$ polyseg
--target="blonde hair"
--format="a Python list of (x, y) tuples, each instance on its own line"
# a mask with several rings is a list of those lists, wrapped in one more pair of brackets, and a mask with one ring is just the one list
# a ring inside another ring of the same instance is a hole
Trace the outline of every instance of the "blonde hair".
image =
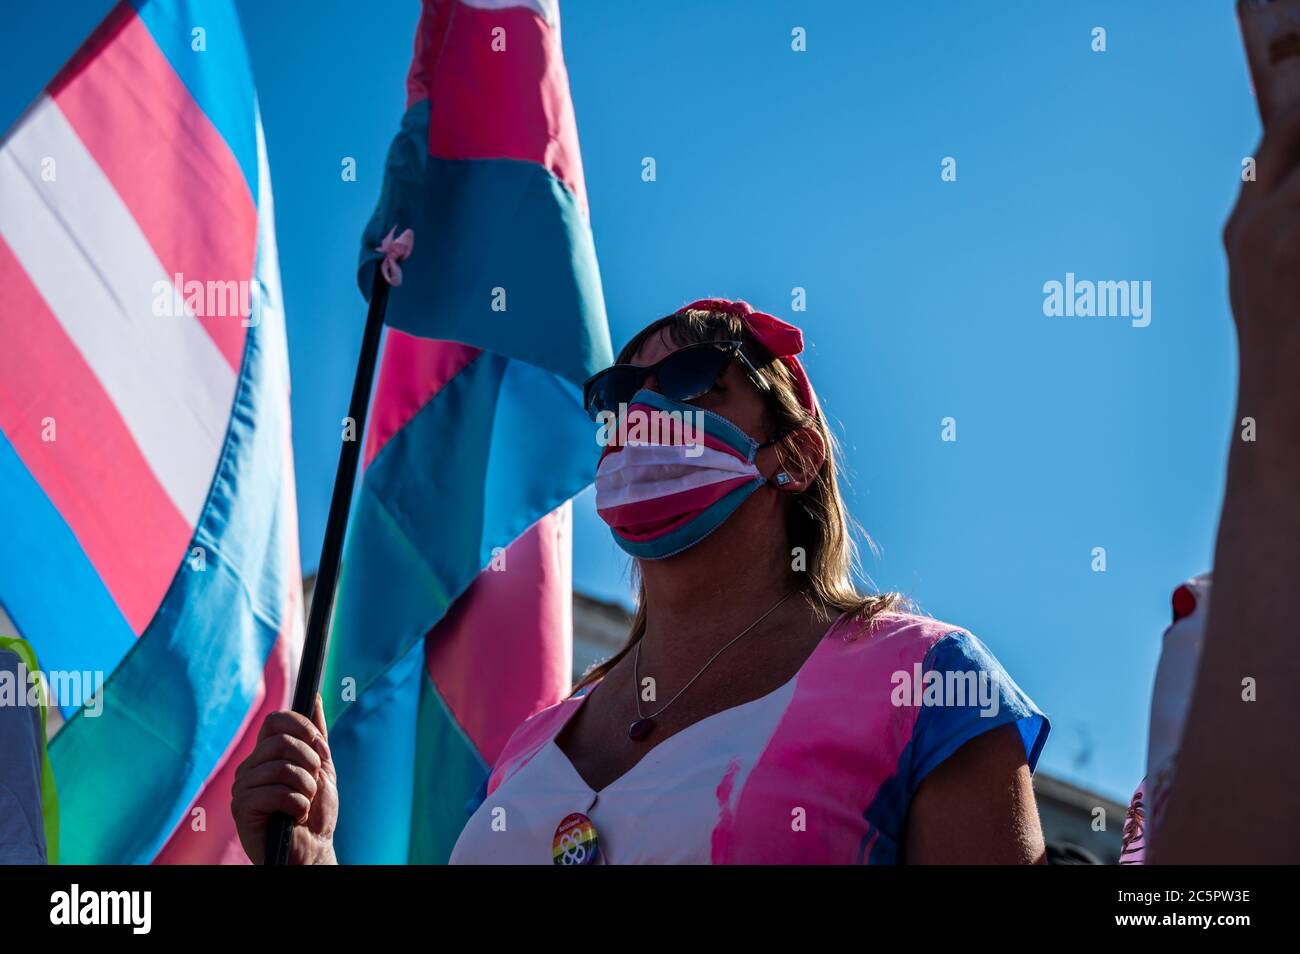
[[(804, 427), (816, 432), (826, 452), (814, 480), (805, 491), (791, 496), (785, 524), (790, 546), (803, 548), (806, 564), (801, 587), (810, 603), (826, 612), (849, 613), (865, 626), (878, 616), (905, 602), (899, 593), (860, 594), (853, 580), (861, 571), (854, 533), (860, 533), (870, 548), (871, 541), (849, 514), (840, 493), (836, 471), (840, 449), (819, 408), (813, 415), (800, 403), (790, 370), (746, 331), (740, 317), (718, 310), (685, 309), (652, 322), (629, 341), (618, 354), (617, 363), (629, 363), (649, 338), (662, 332), (678, 347), (709, 341), (741, 340), (745, 355), (771, 387), (765, 396), (780, 438), (777, 451), (790, 470), (808, 469), (803, 443), (792, 437)], [(638, 579), (637, 605), (626, 644), (610, 658), (588, 670), (574, 687), (575, 691), (603, 677), (640, 640), (646, 631), (647, 611), (644, 584)]]

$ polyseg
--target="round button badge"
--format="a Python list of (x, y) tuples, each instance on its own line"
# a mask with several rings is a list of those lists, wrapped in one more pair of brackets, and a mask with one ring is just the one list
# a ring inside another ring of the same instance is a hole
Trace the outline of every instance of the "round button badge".
[(553, 864), (558, 865), (589, 865), (597, 863), (599, 856), (599, 844), (597, 832), (590, 819), (583, 813), (572, 813), (562, 820), (556, 830), (553, 840)]

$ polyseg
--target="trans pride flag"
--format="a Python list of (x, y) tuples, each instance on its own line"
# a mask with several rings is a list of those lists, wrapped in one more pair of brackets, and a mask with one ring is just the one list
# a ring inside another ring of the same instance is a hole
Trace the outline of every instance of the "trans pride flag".
[(408, 108), (389, 153), (380, 203), (363, 239), (360, 286), (369, 290), (382, 238), (391, 230), (414, 229), (416, 247), (388, 304), (388, 332), (368, 429), (365, 475), (350, 524), (323, 688), (342, 805), (334, 847), (343, 863), (445, 862), (492, 764), (518, 722), (568, 693), (571, 667), (568, 499), (592, 480), (596, 456), (592, 426), (581, 408), (580, 383), (612, 358), (586, 202), (575, 122), (561, 50), (556, 0), (424, 0), (408, 82)]
[(216, 862), (242, 859), (228, 808), (234, 768), (252, 746), (264, 713), (286, 707), (301, 646), (301, 589), (289, 417), (289, 376), (267, 165), (251, 73), (233, 4), (219, 0), (138, 0), (118, 5), (0, 143), (0, 528), (0, 600), (47, 670), (103, 672), (105, 680), (96, 706), (73, 709), (49, 748), (60, 801), (62, 863)]

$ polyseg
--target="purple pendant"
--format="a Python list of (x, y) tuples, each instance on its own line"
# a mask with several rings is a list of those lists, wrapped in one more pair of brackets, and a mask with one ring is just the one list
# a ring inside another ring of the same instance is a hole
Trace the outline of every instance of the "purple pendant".
[(650, 733), (654, 726), (654, 721), (650, 718), (640, 718), (630, 724), (628, 732), (629, 738), (636, 741), (640, 741), (646, 738)]

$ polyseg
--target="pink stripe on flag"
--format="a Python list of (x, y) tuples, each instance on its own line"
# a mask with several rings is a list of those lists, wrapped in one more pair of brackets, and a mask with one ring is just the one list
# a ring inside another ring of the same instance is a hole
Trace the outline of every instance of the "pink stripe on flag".
[(242, 172), (229, 146), (189, 93), (138, 17), (133, 14), (119, 18), (94, 54), (81, 59), (52, 84), (50, 94), (124, 202), (172, 279), (179, 273), (182, 285), (199, 281), (204, 315), (198, 319), (234, 371), (240, 369), (246, 333), (241, 314), (209, 315), (208, 289), (213, 290), (211, 308), (231, 312), (224, 283), (235, 282), (235, 304), (250, 296), (256, 240), (257, 210)]
[[(408, 81), (408, 106), (427, 99), (430, 104), (430, 155), (450, 159), (510, 158), (537, 163), (550, 171), (573, 192), (585, 214), (587, 203), (576, 125), (559, 37), (534, 10), (521, 6), (488, 11), (449, 0), (425, 0)], [(429, 89), (438, 89), (438, 97), (430, 97)]]
[(389, 439), (409, 421), (450, 380), (481, 353), (479, 349), (459, 343), (420, 338), (389, 328), (387, 335), (371, 409), (363, 463), (368, 466)]
[(571, 684), (571, 560), (569, 550), (570, 504), (566, 502), (561, 508), (543, 517), (505, 550), (503, 570), (485, 569), (426, 638), (426, 667), (443, 700), (488, 766), (494, 763), (514, 729), (528, 717), (566, 697)]
[[(29, 470), (67, 523), (134, 632), (139, 636), (152, 618), (186, 554), (193, 530), (181, 515), (147, 463), (113, 403), (4, 240), (0, 238), (0, 330), (6, 343), (0, 349), (0, 426)], [(43, 440), (47, 418), (52, 421), (54, 440)]]

